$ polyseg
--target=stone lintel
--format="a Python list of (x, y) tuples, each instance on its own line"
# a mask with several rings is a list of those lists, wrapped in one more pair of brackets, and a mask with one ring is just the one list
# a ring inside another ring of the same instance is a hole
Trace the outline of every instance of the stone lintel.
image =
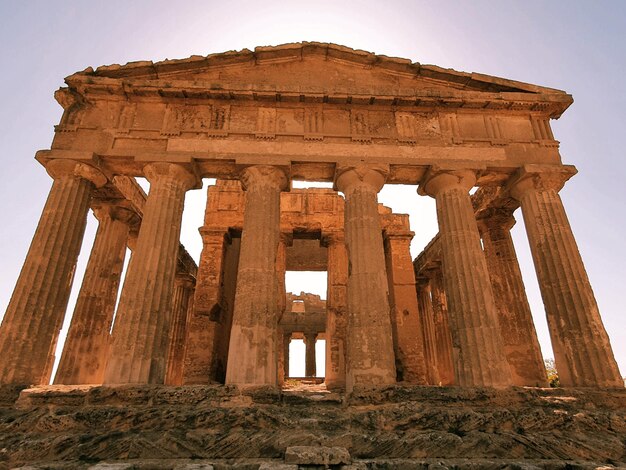
[[(134, 156), (132, 152), (113, 150), (97, 154), (62, 150), (41, 150), (37, 152), (37, 160), (44, 164), (50, 159), (90, 155), (97, 159), (99, 169), (107, 175), (123, 175), (127, 177), (143, 177), (142, 168), (149, 162), (166, 162), (182, 164), (202, 178), (238, 179), (242, 168), (261, 163), (284, 168), (287, 174), (300, 180), (333, 182), (336, 176), (336, 168), (348, 165), (359, 155), (346, 156), (345, 152), (355, 147), (343, 144), (322, 145), (319, 152), (312, 152), (311, 148), (293, 143), (293, 152), (289, 151), (291, 143), (276, 143), (237, 141), (236, 147), (251, 145), (255, 153), (247, 153), (243, 148), (240, 154), (229, 153), (227, 142), (199, 141), (204, 146), (191, 150), (141, 151)], [(506, 151), (501, 148), (461, 148), (417, 146), (410, 149), (410, 155), (396, 152), (390, 157), (388, 145), (378, 145), (373, 143), (365, 147), (361, 146), (361, 156), (381, 162), (389, 167), (386, 184), (413, 184), (423, 180), (433, 161), (442, 162), (436, 166), (444, 165), (448, 168), (468, 166), (456, 160), (471, 160), (480, 161), (479, 167), (472, 166), (480, 171), (477, 182), (478, 186), (499, 184), (508, 181), (520, 166), (506, 162)], [(319, 163), (319, 159), (323, 159), (325, 163)]]

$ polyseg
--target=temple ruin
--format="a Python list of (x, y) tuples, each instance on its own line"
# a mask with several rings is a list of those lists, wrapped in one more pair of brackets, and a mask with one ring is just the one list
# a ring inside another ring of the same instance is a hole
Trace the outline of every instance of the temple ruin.
[[(623, 389), (624, 385), (558, 191), (577, 170), (563, 162), (550, 126), (574, 101), (563, 91), (475, 73), (465, 73), (328, 44), (300, 43), (191, 58), (89, 68), (68, 77), (54, 96), (65, 110), (50, 148), (35, 155), (54, 181), (0, 330), (0, 383), (7, 386), (68, 385), (140, 386), (149, 385), (196, 386), (226, 383), (242, 390), (266, 387), (278, 390), (288, 373), (288, 343), (295, 333), (307, 343), (307, 375), (315, 376), (314, 347), (316, 338), (326, 339), (326, 388), (348, 393), (397, 385), (490, 390), (547, 386), (546, 373), (510, 232), (516, 217), (523, 217), (546, 313), (561, 386), (584, 389)], [(408, 249), (419, 223), (378, 203), (377, 194), (385, 184), (417, 185), (416, 197), (435, 198), (439, 233), (414, 261)], [(89, 211), (93, 211), (99, 225), (56, 376), (50, 377)], [(217, 179), (208, 189), (206, 213), (197, 217), (204, 248), (197, 266), (179, 242), (186, 191), (202, 188), (202, 178)], [(285, 295), (285, 271), (328, 271), (327, 297)], [(292, 189), (294, 181), (332, 182), (335, 189)], [(151, 186), (147, 196), (134, 179), (146, 177)], [(125, 278), (120, 279), (127, 247), (132, 251)], [(23, 403), (37, 401), (22, 391)]]

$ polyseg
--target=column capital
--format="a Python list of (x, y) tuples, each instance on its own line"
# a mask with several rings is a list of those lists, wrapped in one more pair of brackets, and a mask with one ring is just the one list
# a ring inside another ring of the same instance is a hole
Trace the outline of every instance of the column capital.
[(442, 276), (442, 265), (441, 261), (437, 261), (437, 263), (433, 262), (430, 266), (425, 268), (419, 273), (419, 277), (423, 277), (423, 278), (428, 280), (429, 283), (434, 279), (438, 277), (438, 276)]
[(332, 244), (337, 243), (345, 243), (345, 235), (344, 231), (322, 231), (320, 243), (323, 246), (327, 247)]
[(362, 186), (368, 187), (377, 193), (381, 190), (389, 173), (389, 166), (382, 164), (363, 164), (359, 163), (354, 165), (338, 165), (335, 172), (334, 185), (335, 189), (344, 193), (350, 192), (357, 187)]
[(140, 218), (137, 213), (126, 205), (125, 201), (117, 200), (103, 200), (99, 199), (91, 203), (91, 208), (97, 220), (101, 223), (103, 218), (107, 217), (113, 220), (118, 220), (130, 226), (133, 226), (140, 223)]
[(319, 333), (315, 331), (308, 331), (303, 333), (305, 343), (308, 341), (313, 340), (311, 341), (316, 341), (317, 338)]
[(516, 221), (511, 210), (503, 208), (490, 208), (481, 212), (480, 216), (477, 220), (477, 224), (480, 232), (482, 233), (489, 230), (500, 229), (508, 231), (515, 225)]
[(97, 188), (104, 186), (108, 181), (107, 177), (98, 169), (85, 163), (68, 159), (54, 159), (47, 163), (46, 170), (50, 176), (56, 180), (65, 177), (79, 177), (90, 181)]
[(289, 188), (289, 179), (285, 171), (280, 167), (268, 165), (255, 165), (244, 168), (240, 173), (240, 182), (245, 192), (252, 188), (261, 187), (270, 187), (282, 191), (287, 191)]
[(416, 276), (416, 286), (423, 289), (428, 289), (430, 285), (430, 278), (424, 275), (418, 275), (420, 276)]
[(565, 182), (577, 173), (577, 169), (572, 165), (565, 165), (561, 166), (551, 165), (531, 165), (522, 166), (510, 179), (506, 184), (505, 188), (513, 198), (519, 201), (528, 191), (537, 190), (537, 191), (554, 190), (558, 192), (564, 186)]
[(185, 190), (194, 189), (198, 189), (202, 187), (202, 180), (193, 169), (189, 169), (180, 164), (165, 162), (156, 162), (154, 163), (149, 163), (143, 167), (143, 173), (148, 180), (152, 185), (157, 180), (164, 177), (173, 178), (183, 183)]
[(194, 287), (196, 282), (196, 278), (187, 272), (183, 272), (179, 271), (180, 272), (176, 272), (175, 279), (175, 284), (180, 286), (184, 288), (190, 288)]
[(213, 227), (201, 226), (198, 230), (204, 243), (207, 243), (214, 240), (219, 241), (230, 240), (230, 233), (227, 227)]
[(384, 238), (387, 240), (404, 240), (410, 243), (415, 236), (415, 232), (411, 231), (390, 231), (384, 230)]
[(280, 242), (289, 247), (293, 245), (293, 232), (289, 231), (290, 232), (285, 232), (281, 231), (279, 235), (279, 238)]
[(418, 194), (435, 197), (443, 190), (455, 188), (459, 188), (465, 191), (469, 191), (475, 184), (477, 179), (478, 173), (483, 169), (479, 168), (457, 168), (441, 167), (437, 165), (433, 165), (427, 171), (419, 185), (417, 190)]

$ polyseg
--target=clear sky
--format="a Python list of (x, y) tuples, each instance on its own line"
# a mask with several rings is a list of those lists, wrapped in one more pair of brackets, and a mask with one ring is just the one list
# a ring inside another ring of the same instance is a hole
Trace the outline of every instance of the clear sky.
[[(87, 67), (138, 60), (162, 60), (306, 40), (336, 43), (377, 53), (469, 72), (479, 72), (566, 90), (576, 101), (560, 120), (552, 123), (564, 163), (577, 165), (579, 172), (561, 193), (622, 372), (626, 376), (626, 323), (624, 303), (626, 272), (626, 183), (626, 155), (622, 138), (626, 121), (626, 93), (623, 86), (626, 75), (626, 1), (606, 1), (441, 1), (271, 1), (129, 1), (109, 0), (105, 2), (0, 0), (0, 52), (2, 56), (0, 126), (0, 215), (0, 316), (5, 310), (52, 181), (34, 158), (35, 150), (49, 148), (61, 111), (52, 93), (63, 84), (63, 77)], [(379, 199), (397, 212), (409, 213), (416, 236), (411, 250), (415, 257), (437, 231), (433, 201), (415, 194), (415, 187), (385, 187)], [(543, 309), (521, 220), (514, 229), (514, 237), (545, 358), (552, 357)], [(202, 223), (205, 190), (189, 193), (185, 211), (182, 241), (197, 260), (202, 245), (196, 228)], [(96, 226), (91, 216), (73, 290), (78, 289)], [(324, 284), (311, 279), (299, 284), (292, 279), (289, 286), (325, 295)]]

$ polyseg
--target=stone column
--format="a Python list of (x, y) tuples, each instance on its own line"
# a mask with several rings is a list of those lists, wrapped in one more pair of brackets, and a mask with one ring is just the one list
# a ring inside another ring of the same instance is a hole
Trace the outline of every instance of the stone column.
[(346, 388), (349, 393), (355, 385), (374, 386), (395, 383), (396, 377), (387, 281), (382, 233), (378, 211), (377, 194), (384, 184), (388, 168), (369, 165), (360, 165), (355, 167), (346, 167), (337, 169), (336, 186), (345, 195), (345, 211), (344, 215), (345, 235), (350, 267), (347, 287), (348, 301), (348, 309), (346, 363)]
[(261, 385), (277, 385), (277, 366), (278, 290), (278, 277), (276, 271), (276, 261), (280, 236), (280, 192), (288, 188), (288, 181), (283, 171), (275, 167), (259, 165), (246, 168), (241, 175), (242, 186), (246, 192), (246, 202), (233, 318), (227, 366), (226, 383), (244, 386)]
[(444, 171), (432, 168), (420, 185), (420, 193), (435, 197), (442, 247), (444, 279), (449, 311), (455, 360), (455, 373), (460, 386), (482, 386), (505, 387), (511, 385), (511, 372), (504, 356), (504, 347), (499, 329), (496, 309), (488, 271), (470, 198), (468, 191), (476, 181), (474, 171)]
[(520, 201), (527, 233), (545, 307), (559, 377), (562, 385), (568, 387), (612, 387), (623, 388), (624, 384), (618, 369), (608, 337), (603, 325), (595, 298), (558, 191), (575, 171), (572, 167), (561, 167), (556, 170), (536, 168), (530, 165), (517, 174), (509, 186), (512, 196)]
[(327, 293), (326, 350), (325, 384), (328, 390), (340, 390), (345, 388), (346, 382), (345, 357), (345, 345), (347, 317), (347, 293), (348, 261), (343, 232), (328, 232), (323, 234), (322, 241), (327, 248), (328, 267), (327, 272)]
[(385, 237), (385, 252), (389, 287), (390, 293), (389, 297), (391, 306), (391, 320), (393, 332), (397, 379), (406, 382), (422, 384), (427, 383), (427, 373), (424, 355), (424, 344), (422, 340), (422, 327), (420, 323), (418, 303), (415, 293), (415, 277), (410, 250), (410, 245), (414, 232), (398, 233), (386, 232)]
[(278, 295), (277, 303), (278, 311), (278, 321), (281, 320), (286, 308), (286, 274), (287, 252), (287, 247), (292, 245), (293, 239), (293, 233), (281, 233), (279, 239), (278, 247), (276, 257), (276, 271)]
[(72, 160), (52, 160), (45, 168), (54, 179), (49, 195), (5, 315), (0, 330), (0, 384), (48, 384), (57, 340), (64, 318), (78, 256), (82, 242), (93, 188), (106, 184), (106, 178), (93, 167)]
[(432, 306), (430, 290), (428, 279), (420, 278), (416, 283), (417, 296), (419, 305), (421, 324), (421, 329), (424, 347), (426, 369), (428, 373), (428, 383), (434, 385), (440, 384), (440, 380), (438, 371), (435, 327), (433, 310)]
[[(276, 258), (277, 291), (277, 325), (281, 321), (286, 309), (286, 276), (287, 246), (292, 243), (292, 234), (281, 233), (280, 235)], [(278, 384), (282, 387), (288, 375), (288, 348), (285, 356), (285, 349), (279, 346), (277, 351), (278, 355)], [(278, 345), (283, 344), (285, 340), (284, 334), (279, 328), (278, 335)], [(287, 369), (287, 373), (285, 373), (285, 362)]]
[(118, 289), (125, 259), (129, 233), (129, 223), (138, 217), (132, 212), (113, 203), (101, 202), (93, 207), (94, 213), (99, 222), (98, 228), (76, 304), (54, 383), (59, 384), (102, 384), (108, 354), (110, 332), (118, 296)]
[(510, 211), (496, 209), (478, 220), (478, 226), (482, 239), (500, 324), (500, 330), (504, 343), (504, 352), (511, 369), (513, 384), (521, 386), (547, 386), (547, 376), (529, 304), (526, 295), (521, 273), (510, 232), (515, 221)]
[(105, 384), (143, 383), (150, 384), (162, 384), (165, 378), (175, 276), (177, 263), (182, 216), (186, 191), (198, 184), (197, 177), (181, 165), (168, 163), (154, 163), (144, 166), (144, 173), (150, 182), (150, 191), (145, 205), (142, 223), (134, 252), (127, 270), (113, 330), (110, 352), (104, 379)]
[(175, 279), (172, 304), (172, 313), (167, 360), (167, 369), (165, 379), (165, 383), (169, 385), (181, 385), (183, 378), (183, 365), (188, 324), (189, 314), (194, 292), (194, 287), (195, 279), (191, 275), (184, 273), (177, 273)]
[(291, 338), (291, 333), (285, 332), (283, 336), (283, 360), (284, 376), (284, 380), (288, 379), (290, 375), (289, 374), (289, 366), (290, 364), (289, 357)]
[(317, 333), (304, 333), (305, 353), (305, 377), (316, 377), (316, 352), (315, 348), (317, 336)]
[(190, 314), (189, 327), (187, 331), (186, 348), (183, 370), (183, 384), (205, 384), (217, 381), (217, 335), (219, 335), (226, 312), (222, 302), (223, 290), (223, 279), (225, 252), (229, 237), (227, 228), (212, 231), (201, 227), (200, 232), (203, 242), (203, 249), (200, 257), (194, 299), (194, 306)]
[(440, 268), (432, 271), (432, 276), (429, 283), (431, 295), (431, 303), (433, 310), (436, 344), (437, 365), (439, 378), (441, 385), (447, 386), (457, 384), (454, 362), (452, 340), (446, 296), (443, 283), (443, 276)]

